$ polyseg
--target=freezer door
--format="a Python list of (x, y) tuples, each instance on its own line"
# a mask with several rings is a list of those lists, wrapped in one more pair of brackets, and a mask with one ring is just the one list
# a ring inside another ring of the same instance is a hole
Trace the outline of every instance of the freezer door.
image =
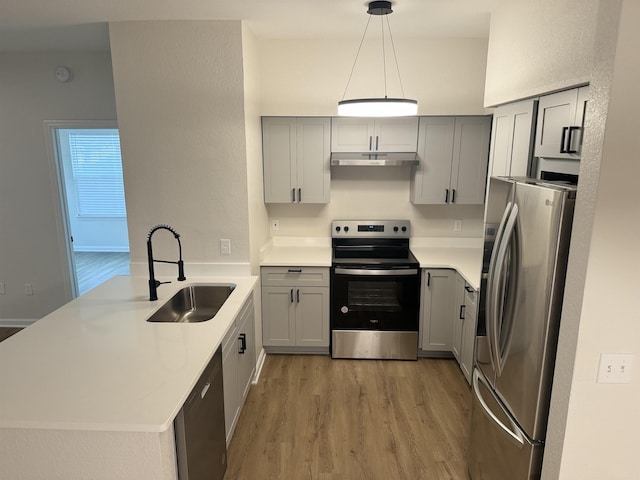
[(468, 467), (472, 480), (531, 480), (539, 478), (541, 469), (543, 445), (539, 443), (530, 441), (506, 411), (492, 391), (487, 381), (481, 373), (476, 369), (473, 376), (473, 399), (471, 417), (471, 430)]
[(546, 428), (551, 387), (568, 250), (569, 235), (573, 210), (566, 193), (560, 190), (523, 183), (516, 183), (514, 201), (517, 214), (512, 234), (510, 260), (502, 273), (508, 277), (502, 284), (508, 283), (511, 292), (503, 289), (506, 293), (500, 303), (504, 302), (503, 315), (495, 337), (494, 348), (498, 365), (494, 389), (501, 400), (529, 437), (535, 440), (544, 440)]
[(512, 208), (514, 195), (514, 182), (510, 179), (498, 177), (491, 177), (485, 215), (483, 260), (478, 318), (478, 333), (477, 344), (481, 347), (476, 349), (475, 363), (492, 385), (495, 380), (495, 359), (489, 334), (493, 328), (493, 319), (488, 316), (493, 314), (488, 308), (488, 294), (492, 292), (488, 284), (489, 276), (493, 278), (497, 246), (501, 242), (506, 224)]

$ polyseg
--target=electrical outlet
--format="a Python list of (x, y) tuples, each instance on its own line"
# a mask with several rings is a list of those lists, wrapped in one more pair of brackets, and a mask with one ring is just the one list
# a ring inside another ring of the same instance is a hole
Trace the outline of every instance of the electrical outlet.
[(600, 357), (600, 363), (597, 381), (599, 383), (630, 383), (631, 379), (631, 371), (633, 355), (631, 354), (606, 354), (602, 353)]
[(4, 282), (0, 282), (0, 294), (2, 295), (6, 294), (6, 289), (5, 284)]
[(33, 295), (33, 287), (31, 283), (25, 283), (25, 294), (28, 295)]
[(276, 231), (279, 230), (279, 220), (275, 219), (271, 220), (271, 229), (272, 231)]
[(463, 221), (460, 219), (454, 221), (454, 231), (457, 232), (461, 232), (462, 230)]
[(231, 249), (230, 240), (228, 239), (221, 239), (220, 241), (220, 245), (221, 255), (230, 255), (231, 253)]

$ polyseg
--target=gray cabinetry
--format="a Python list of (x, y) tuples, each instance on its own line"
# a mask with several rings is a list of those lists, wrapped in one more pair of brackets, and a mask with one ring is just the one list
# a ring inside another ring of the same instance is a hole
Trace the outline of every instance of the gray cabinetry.
[(465, 283), (464, 278), (460, 275), (456, 273), (455, 278), (454, 303), (452, 323), (453, 323), (452, 351), (459, 364), (461, 361), (461, 357), (463, 338), (463, 331), (465, 315)]
[(329, 340), (329, 269), (324, 267), (261, 267), (263, 313), (263, 344), (267, 352), (328, 352)]
[(453, 327), (454, 295), (456, 272), (449, 269), (423, 269), (422, 278), (422, 285), (420, 325), (421, 329), (420, 342), (420, 347), (423, 352), (450, 353), (452, 349)]
[(411, 182), (411, 201), (415, 204), (483, 204), (487, 169), (490, 136), (491, 116), (470, 116), (468, 117), (421, 117), (418, 140), (418, 154), (421, 160), (414, 172)]
[(418, 129), (418, 117), (369, 118), (359, 117), (333, 117), (332, 121), (331, 152), (353, 152), (357, 153), (376, 152), (415, 152), (417, 147)]
[(245, 303), (222, 343), (225, 421), (227, 446), (229, 444), (246, 397), (250, 387), (255, 368), (255, 345), (254, 308), (253, 295)]
[(504, 105), (497, 108), (494, 113), (493, 118), (491, 135), (490, 158), (489, 176), (527, 176), (530, 172), (530, 166), (533, 150), (537, 108), (538, 102), (536, 98)]
[(330, 196), (330, 117), (262, 117), (264, 177), (264, 203), (328, 203)]
[(477, 292), (469, 285), (465, 283), (464, 308), (463, 323), (461, 335), (461, 344), (459, 362), (461, 368), (468, 382), (471, 383), (471, 377), (472, 373), (477, 324)]
[(584, 116), (588, 94), (588, 87), (582, 87), (540, 97), (538, 110), (534, 156), (538, 157), (572, 159), (579, 159), (581, 155), (582, 135)]

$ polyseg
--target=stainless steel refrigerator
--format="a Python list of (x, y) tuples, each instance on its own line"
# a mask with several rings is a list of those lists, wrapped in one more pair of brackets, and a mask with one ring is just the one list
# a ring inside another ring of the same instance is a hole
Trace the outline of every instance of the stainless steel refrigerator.
[(469, 457), (469, 471), (473, 480), (515, 480), (536, 479), (540, 477), (552, 381), (576, 191), (574, 186), (532, 179), (491, 177), (485, 219), (484, 255), (473, 380), (473, 397)]

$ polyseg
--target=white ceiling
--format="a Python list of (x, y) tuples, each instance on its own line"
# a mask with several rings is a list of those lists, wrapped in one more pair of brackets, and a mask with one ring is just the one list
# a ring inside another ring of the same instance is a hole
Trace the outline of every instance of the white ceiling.
[[(59, 50), (108, 50), (108, 30), (105, 22), (129, 20), (207, 20), (224, 19), (244, 20), (258, 37), (285, 38), (361, 38), (368, 18), (366, 11), (369, 1), (355, 0), (107, 0), (2, 0), (0, 8), (0, 51)], [(394, 37), (488, 37), (490, 13), (502, 0), (392, 0), (394, 12), (388, 19)]]

